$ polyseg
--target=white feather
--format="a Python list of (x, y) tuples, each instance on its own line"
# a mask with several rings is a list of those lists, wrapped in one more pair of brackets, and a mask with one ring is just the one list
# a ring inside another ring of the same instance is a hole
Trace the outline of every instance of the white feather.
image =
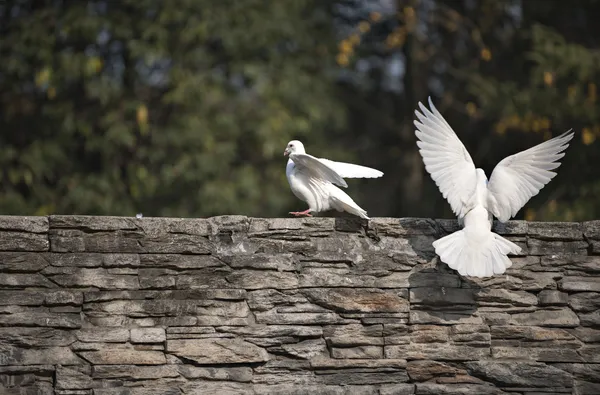
[(319, 158), (320, 161), (326, 165), (331, 168), (343, 178), (378, 178), (382, 176), (383, 172), (375, 169), (364, 166), (353, 164), (341, 162), (337, 162), (323, 158)]
[(569, 131), (529, 149), (505, 158), (494, 168), (488, 184), (489, 195), (488, 208), (501, 222), (505, 222), (516, 215), (518, 211), (550, 181), (557, 174), (552, 171), (560, 166), (558, 160), (565, 156), (563, 152), (568, 146), (568, 142), (573, 138), (573, 134)]
[(369, 219), (366, 211), (361, 208), (342, 190), (333, 184), (348, 187), (343, 178), (370, 178), (381, 177), (383, 173), (375, 169), (362, 166), (319, 158), (306, 154), (302, 143), (296, 140), (289, 142), (286, 151), (290, 158), (286, 167), (286, 174), (291, 189), (294, 195), (309, 205), (309, 211), (319, 212), (330, 210), (345, 211), (362, 218)]
[(443, 196), (448, 200), (454, 213), (461, 219), (470, 207), (469, 202), (475, 191), (476, 181), (475, 166), (468, 152), (453, 130), (432, 103), (429, 98), (430, 112), (422, 103), (418, 104), (425, 115), (415, 111), (418, 121), (413, 121), (417, 128), (416, 135), (419, 140), (417, 144), (426, 169), (440, 190)]
[(484, 171), (475, 167), (471, 157), (460, 140), (429, 98), (430, 111), (423, 104), (418, 103), (422, 113), (414, 111), (419, 121), (415, 121), (417, 142), (425, 167), (458, 218), (463, 229), (433, 242), (436, 252), (443, 261), (462, 275), (485, 277), (503, 273), (512, 264), (507, 255), (520, 253), (521, 249), (515, 244), (491, 231), (493, 214), (503, 223), (512, 217), (557, 174), (552, 171), (561, 165), (557, 161), (563, 157), (569, 141), (573, 138), (573, 133), (569, 131), (555, 138), (504, 159), (496, 166), (488, 183)]

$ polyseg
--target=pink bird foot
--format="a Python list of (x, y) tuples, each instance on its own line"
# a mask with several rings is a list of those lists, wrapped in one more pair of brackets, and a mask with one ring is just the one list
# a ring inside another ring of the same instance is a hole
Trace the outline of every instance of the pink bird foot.
[(290, 212), (288, 213), (297, 217), (302, 216), (312, 217), (312, 214), (308, 213), (310, 212), (310, 209), (307, 209), (307, 210), (300, 212)]

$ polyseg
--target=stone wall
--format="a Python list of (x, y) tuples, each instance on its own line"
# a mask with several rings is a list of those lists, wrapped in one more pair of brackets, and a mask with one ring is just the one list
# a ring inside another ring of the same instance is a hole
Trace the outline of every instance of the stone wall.
[(455, 221), (420, 219), (373, 219), (368, 223), (346, 218), (264, 219), (231, 216), (200, 219), (55, 216), (47, 217), (0, 217), (0, 394), (176, 395), (181, 394), (403, 395), (576, 394), (600, 394), (600, 222), (572, 223), (512, 222), (496, 230), (522, 246), (527, 255), (513, 258), (514, 265), (505, 275), (484, 279), (462, 278), (436, 259), (430, 242), (456, 228)]

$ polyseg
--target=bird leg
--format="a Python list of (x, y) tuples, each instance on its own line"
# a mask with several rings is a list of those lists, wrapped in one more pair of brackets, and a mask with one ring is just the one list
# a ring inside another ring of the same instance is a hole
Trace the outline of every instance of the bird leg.
[(306, 210), (301, 212), (290, 212), (288, 213), (297, 217), (301, 216), (312, 217), (312, 215), (310, 213), (311, 210), (309, 209)]

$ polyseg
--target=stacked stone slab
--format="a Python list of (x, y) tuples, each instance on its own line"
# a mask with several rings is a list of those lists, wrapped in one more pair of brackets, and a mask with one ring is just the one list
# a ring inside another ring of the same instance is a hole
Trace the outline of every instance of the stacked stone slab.
[(462, 278), (437, 259), (430, 243), (457, 228), (455, 220), (377, 218), (368, 223), (348, 218), (270, 219), (229, 216), (200, 219), (53, 216), (47, 217), (0, 217), (0, 395), (117, 395), (244, 394), (377, 395), (600, 394), (600, 221), (580, 223), (511, 222), (494, 230), (522, 246), (525, 256), (512, 257), (513, 265), (506, 274), (486, 279)]

